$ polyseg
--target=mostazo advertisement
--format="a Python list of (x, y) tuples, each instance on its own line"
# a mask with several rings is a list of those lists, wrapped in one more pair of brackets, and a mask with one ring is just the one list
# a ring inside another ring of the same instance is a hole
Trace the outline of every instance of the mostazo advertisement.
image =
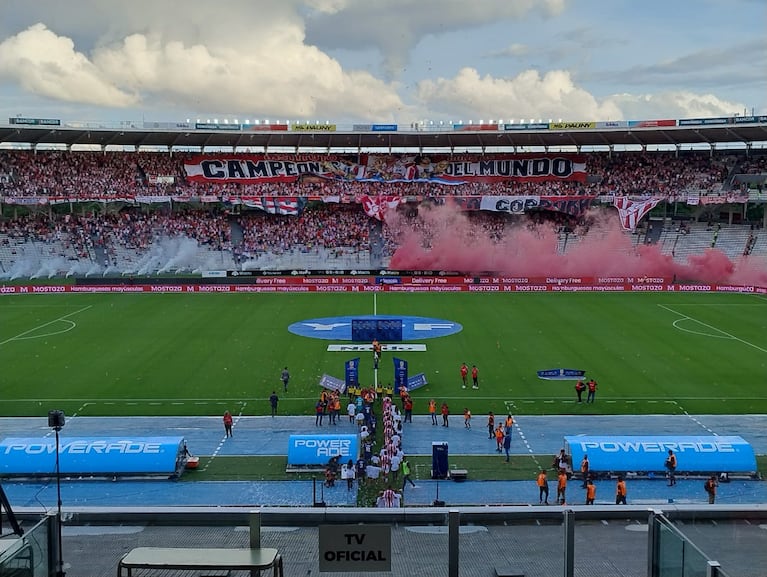
[(479, 276), (464, 275), (460, 276), (415, 276), (359, 277), (333, 276), (243, 277), (238, 284), (161, 284), (115, 285), (105, 284), (52, 286), (22, 285), (0, 286), (0, 295), (98, 293), (295, 293), (394, 292), (721, 292), (751, 294), (767, 294), (767, 287), (748, 285), (712, 284), (680, 284), (661, 277), (549, 277)]
[(603, 436), (565, 436), (566, 451), (572, 456), (572, 463), (580, 463), (585, 453), (588, 455), (591, 471), (600, 472), (664, 472), (669, 449), (677, 456), (677, 473), (715, 473), (728, 472), (751, 473), (756, 471), (756, 459), (752, 446), (740, 436), (615, 436), (605, 435)]
[[(183, 446), (183, 437), (61, 437), (59, 441), (59, 465), (61, 474), (99, 476), (124, 475), (176, 475), (180, 469)], [(53, 437), (38, 438), (7, 438), (0, 442), (0, 476), (54, 476), (56, 472), (56, 442)]]
[(289, 436), (288, 453), (288, 465), (326, 465), (332, 457), (338, 457), (341, 463), (345, 463), (350, 459), (356, 462), (359, 455), (359, 441), (357, 435), (342, 434), (338, 435), (293, 435)]

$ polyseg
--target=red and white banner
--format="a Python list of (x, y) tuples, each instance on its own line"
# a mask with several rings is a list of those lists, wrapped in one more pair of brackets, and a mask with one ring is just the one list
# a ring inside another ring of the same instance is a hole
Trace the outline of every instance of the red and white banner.
[(309, 179), (321, 179), (368, 182), (418, 182), (448, 185), (457, 185), (471, 182), (548, 181), (568, 181), (585, 182), (587, 177), (585, 157), (579, 155), (563, 154), (478, 155), (474, 154), (454, 155), (362, 155), (358, 157), (306, 155), (297, 157), (231, 154), (196, 155), (183, 164), (190, 182), (251, 183), (298, 182)]
[(271, 214), (296, 216), (300, 213), (304, 206), (305, 202), (302, 198), (294, 197), (265, 197), (224, 197), (224, 201), (234, 204), (239, 204), (251, 208), (255, 208)]
[(621, 224), (624, 230), (634, 231), (642, 218), (664, 199), (655, 198), (636, 201), (626, 197), (616, 197), (614, 200), (614, 205), (618, 210)]
[(367, 215), (380, 221), (384, 220), (387, 210), (396, 208), (402, 200), (401, 197), (390, 195), (374, 196), (363, 195), (358, 198), (362, 205), (363, 209)]

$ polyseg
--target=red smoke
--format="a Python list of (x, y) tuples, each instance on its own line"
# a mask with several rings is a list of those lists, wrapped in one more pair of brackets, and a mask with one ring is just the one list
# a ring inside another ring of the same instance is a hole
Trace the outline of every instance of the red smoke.
[(447, 270), (468, 273), (492, 272), (523, 277), (570, 276), (575, 277), (628, 276), (674, 277), (681, 282), (689, 281), (767, 286), (767, 262), (755, 255), (732, 262), (720, 249), (705, 249), (703, 253), (690, 256), (686, 264), (676, 263), (671, 255), (662, 254), (656, 245), (635, 245), (636, 237), (622, 232), (616, 212), (594, 210), (589, 215), (591, 225), (588, 234), (579, 239), (570, 234), (566, 255), (559, 254), (557, 233), (551, 223), (535, 224), (530, 220), (507, 228), (501, 241), (493, 241), (482, 227), (471, 222), (465, 213), (447, 205), (419, 209), (420, 224), (414, 225), (398, 213), (387, 213), (387, 225), (395, 231), (399, 245), (390, 262), (390, 268), (404, 270)]

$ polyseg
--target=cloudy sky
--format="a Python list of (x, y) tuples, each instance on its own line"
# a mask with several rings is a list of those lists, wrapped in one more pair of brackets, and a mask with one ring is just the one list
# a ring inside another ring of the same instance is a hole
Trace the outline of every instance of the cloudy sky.
[(81, 120), (269, 119), (273, 121), (392, 122), (521, 119), (605, 120), (695, 117), (767, 112), (767, 2), (763, 0), (225, 0), (0, 0), (0, 120), (16, 115)]

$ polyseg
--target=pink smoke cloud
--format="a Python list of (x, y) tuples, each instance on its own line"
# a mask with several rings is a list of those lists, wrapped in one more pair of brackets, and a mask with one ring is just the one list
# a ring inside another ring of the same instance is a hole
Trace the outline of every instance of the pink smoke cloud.
[(447, 205), (419, 209), (420, 225), (411, 229), (411, 222), (400, 215), (391, 213), (387, 215), (387, 225), (397, 231), (399, 244), (390, 262), (390, 268), (406, 270), (448, 270), (469, 273), (491, 272), (527, 277), (562, 276), (584, 277), (597, 276), (631, 276), (674, 277), (681, 282), (687, 281), (767, 286), (767, 261), (757, 256), (744, 257), (734, 262), (718, 249), (706, 249), (700, 254), (691, 255), (685, 263), (676, 262), (671, 255), (662, 254), (658, 245), (635, 244), (637, 238), (622, 231), (616, 211), (591, 211), (588, 219), (593, 222), (587, 234), (578, 238), (570, 234), (566, 254), (560, 254), (558, 234), (551, 223), (534, 224), (532, 220), (507, 228), (499, 241), (494, 241), (482, 227), (472, 223), (465, 213)]

